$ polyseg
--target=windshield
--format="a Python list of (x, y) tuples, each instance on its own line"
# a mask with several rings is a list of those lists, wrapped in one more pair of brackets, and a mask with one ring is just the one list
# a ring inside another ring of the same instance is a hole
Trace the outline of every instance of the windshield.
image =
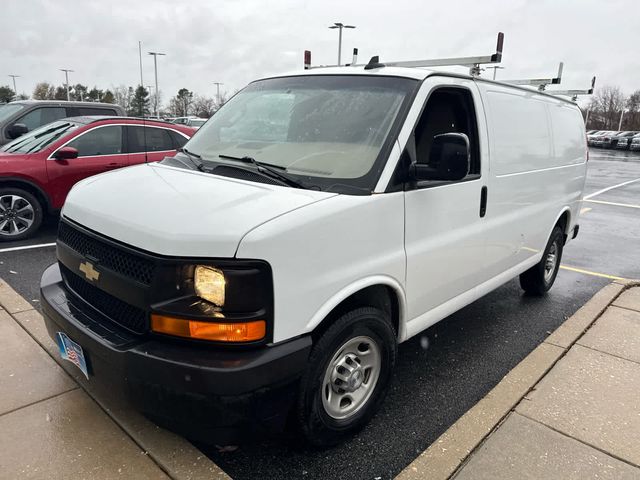
[(65, 121), (57, 121), (46, 125), (32, 131), (16, 139), (0, 148), (0, 151), (11, 153), (34, 153), (40, 151), (45, 148), (63, 135), (69, 133), (78, 128), (79, 125), (73, 122)]
[(4, 105), (0, 105), (0, 123), (25, 107), (21, 104), (6, 104)]
[(400, 111), (407, 108), (411, 94), (419, 83), (415, 80), (395, 77), (344, 75), (337, 76), (320, 75), (269, 79), (252, 83), (226, 103), (194, 136), (186, 146), (189, 151), (201, 155), (204, 161), (221, 161), (218, 156), (251, 157), (261, 162), (286, 169), (287, 173), (312, 181), (306, 182), (324, 189), (340, 190), (339, 185), (371, 190), (383, 166), (384, 148), (390, 132), (396, 126)]

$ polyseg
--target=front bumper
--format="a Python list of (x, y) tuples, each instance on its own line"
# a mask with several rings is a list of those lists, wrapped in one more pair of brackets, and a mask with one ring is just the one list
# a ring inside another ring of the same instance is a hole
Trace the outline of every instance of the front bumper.
[(65, 288), (58, 265), (54, 264), (44, 272), (41, 282), (41, 295), (44, 318), (50, 336), (55, 340), (57, 332), (64, 332), (73, 340), (82, 346), (88, 365), (90, 381), (108, 385), (110, 389), (120, 389), (137, 408), (157, 423), (196, 440), (223, 443), (236, 441), (248, 435), (281, 429), (295, 397), (297, 381), (304, 370), (311, 347), (311, 337), (305, 336), (278, 345), (249, 350), (220, 348), (183, 341), (167, 341), (147, 336), (141, 337), (133, 335), (109, 321)]

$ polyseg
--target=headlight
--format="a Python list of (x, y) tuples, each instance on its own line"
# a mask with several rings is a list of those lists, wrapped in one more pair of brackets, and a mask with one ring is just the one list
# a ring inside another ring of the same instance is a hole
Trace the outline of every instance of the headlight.
[(224, 306), (225, 300), (226, 281), (223, 272), (217, 269), (207, 266), (198, 265), (195, 269), (194, 278), (194, 285), (196, 294), (200, 297), (210, 302), (219, 307)]

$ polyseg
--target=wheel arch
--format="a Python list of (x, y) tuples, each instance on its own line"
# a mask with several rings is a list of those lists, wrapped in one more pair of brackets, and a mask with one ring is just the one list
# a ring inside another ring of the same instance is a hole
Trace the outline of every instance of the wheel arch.
[(53, 209), (51, 200), (46, 192), (37, 184), (29, 180), (18, 177), (0, 177), (0, 188), (20, 188), (34, 195), (41, 203), (44, 212), (52, 213)]
[(385, 276), (372, 276), (352, 283), (338, 292), (322, 305), (317, 311), (307, 325), (307, 330), (312, 332), (314, 339), (319, 337), (337, 318), (348, 311), (361, 306), (371, 306), (379, 308), (387, 312), (391, 319), (398, 342), (406, 336), (404, 319), (406, 310), (406, 302), (404, 289), (398, 281), (391, 277)]
[(566, 243), (569, 236), (569, 231), (571, 224), (571, 210), (569, 206), (564, 206), (560, 213), (556, 217), (555, 221), (547, 238), (551, 235), (551, 232), (556, 225), (560, 226), (563, 232), (564, 238), (564, 243)]

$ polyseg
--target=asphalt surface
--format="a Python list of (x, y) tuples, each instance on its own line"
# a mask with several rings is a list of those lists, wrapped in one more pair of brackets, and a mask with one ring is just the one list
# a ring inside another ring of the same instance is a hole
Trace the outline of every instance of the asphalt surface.
[[(221, 452), (215, 447), (198, 446), (234, 479), (265, 478), (331, 478), (354, 479), (392, 478), (480, 399), (549, 334), (613, 277), (640, 278), (640, 153), (592, 150), (585, 197), (626, 181), (639, 180), (594, 196), (584, 203), (579, 237), (565, 248), (563, 263), (563, 267), (550, 293), (542, 298), (527, 297), (520, 289), (517, 280), (512, 281), (400, 346), (396, 373), (382, 410), (360, 434), (338, 447), (322, 451), (306, 448), (296, 438), (286, 435), (266, 441), (243, 444), (233, 451)], [(44, 268), (55, 261), (55, 248), (49, 247), (3, 252), (5, 248), (51, 243), (55, 236), (55, 221), (50, 221), (38, 238), (23, 242), (0, 244), (0, 276), (29, 301), (37, 303), (39, 277)]]

